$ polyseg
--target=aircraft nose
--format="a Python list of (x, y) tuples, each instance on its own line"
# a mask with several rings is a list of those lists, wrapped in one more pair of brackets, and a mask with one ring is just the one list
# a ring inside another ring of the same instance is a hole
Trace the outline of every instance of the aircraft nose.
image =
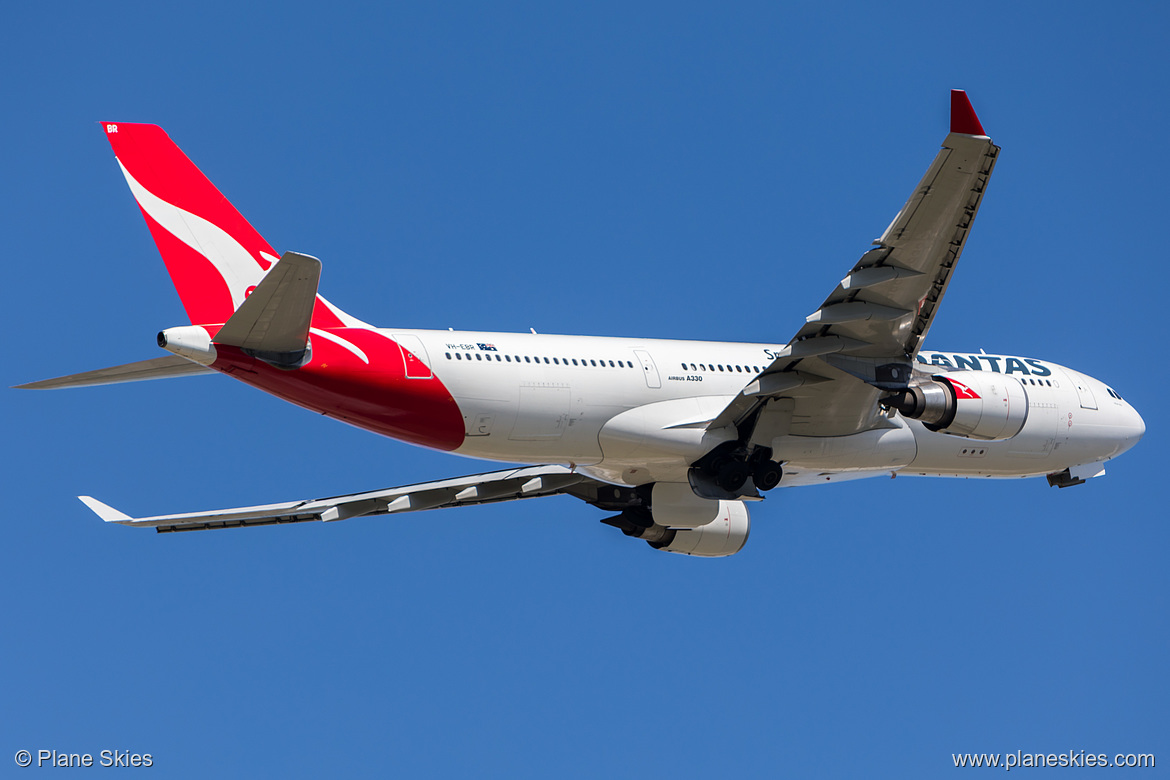
[(1128, 406), (1124, 423), (1125, 437), (1125, 449), (1132, 448), (1144, 435), (1146, 428), (1143, 418), (1140, 415), (1132, 406)]

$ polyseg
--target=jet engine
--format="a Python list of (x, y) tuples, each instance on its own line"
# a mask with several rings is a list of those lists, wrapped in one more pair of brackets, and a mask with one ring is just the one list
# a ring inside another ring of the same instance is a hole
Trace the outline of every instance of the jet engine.
[(928, 429), (966, 438), (985, 440), (1001, 440), (1013, 437), (1022, 429), (1028, 414), (1027, 392), (1021, 382), (1014, 377), (995, 373), (967, 371), (934, 374), (930, 380), (912, 386), (884, 399), (883, 403), (896, 409), (906, 417), (922, 421)]
[(698, 499), (691, 492), (689, 502), (675, 487), (681, 487), (690, 492), (689, 485), (676, 486), (668, 483), (657, 483), (654, 487), (654, 499), (650, 507), (631, 507), (615, 517), (603, 519), (602, 522), (620, 529), (628, 536), (643, 539), (653, 548), (676, 553), (705, 557), (724, 557), (734, 554), (744, 547), (750, 532), (750, 515), (743, 501)]

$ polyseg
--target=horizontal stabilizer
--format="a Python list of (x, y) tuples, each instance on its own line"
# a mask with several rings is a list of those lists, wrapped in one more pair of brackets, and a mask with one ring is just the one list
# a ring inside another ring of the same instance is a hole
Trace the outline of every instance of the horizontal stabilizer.
[(216, 373), (211, 369), (176, 355), (169, 355), (163, 357), (44, 380), (16, 386), (19, 389), (53, 389), (104, 385), (212, 373)]
[(317, 258), (287, 251), (270, 270), (213, 338), (216, 344), (235, 346), (256, 353), (260, 356), (299, 355), (306, 349), (321, 271), (321, 263)]

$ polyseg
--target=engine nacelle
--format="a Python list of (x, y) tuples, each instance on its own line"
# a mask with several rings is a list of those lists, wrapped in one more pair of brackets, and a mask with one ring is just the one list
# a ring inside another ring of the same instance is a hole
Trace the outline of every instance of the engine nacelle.
[[(746, 543), (750, 532), (750, 518), (748, 510), (742, 501), (720, 500), (718, 513), (715, 519), (703, 526), (691, 529), (668, 529), (673, 536), (668, 540), (664, 539), (659, 542), (650, 542), (651, 546), (669, 552), (705, 557), (725, 557), (739, 552)], [(662, 522), (654, 512), (656, 523)]]
[[(645, 540), (651, 547), (670, 552), (705, 557), (723, 557), (731, 555), (742, 549), (750, 533), (750, 519), (748, 510), (742, 501), (700, 499), (691, 492), (689, 485), (676, 485), (672, 483), (656, 483), (653, 488), (651, 508), (633, 507), (614, 517), (606, 518), (602, 522), (620, 529), (627, 535)], [(675, 488), (686, 488), (686, 494)]]
[(1013, 437), (1024, 427), (1028, 413), (1027, 391), (1016, 377), (986, 372), (960, 371), (937, 374), (927, 381), (911, 387), (883, 400), (907, 417), (921, 420), (928, 429), (966, 438), (985, 440), (1001, 440)]

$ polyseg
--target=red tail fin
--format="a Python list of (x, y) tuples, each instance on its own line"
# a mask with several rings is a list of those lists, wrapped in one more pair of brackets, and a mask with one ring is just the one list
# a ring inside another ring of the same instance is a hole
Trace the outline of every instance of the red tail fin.
[[(160, 127), (148, 124), (103, 123), (104, 129), (192, 323), (213, 324), (226, 322), (278, 257), (272, 248), (177, 146)], [(313, 317), (314, 327), (341, 327), (343, 315), (318, 298)]]

